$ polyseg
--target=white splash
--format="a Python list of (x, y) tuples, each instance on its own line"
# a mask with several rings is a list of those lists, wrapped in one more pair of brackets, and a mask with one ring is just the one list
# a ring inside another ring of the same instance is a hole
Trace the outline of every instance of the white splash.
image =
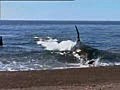
[(94, 65), (96, 66), (94, 67), (100, 66), (100, 60), (101, 58), (100, 57), (96, 59)]
[[(71, 50), (71, 48), (77, 43), (70, 40), (62, 41), (58, 43), (58, 40), (57, 39), (53, 39), (49, 37), (46, 41), (46, 39), (39, 38), (39, 41), (37, 41), (37, 44), (41, 45), (47, 50), (59, 50), (60, 51)], [(35, 38), (36, 38), (36, 37), (35, 36)]]

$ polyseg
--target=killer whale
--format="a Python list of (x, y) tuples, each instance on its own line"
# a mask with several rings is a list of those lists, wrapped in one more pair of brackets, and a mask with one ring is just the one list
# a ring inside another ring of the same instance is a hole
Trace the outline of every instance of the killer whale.
[(84, 44), (84, 43), (81, 42), (80, 37), (79, 31), (76, 25), (75, 24), (75, 28), (77, 33), (77, 38), (76, 45), (70, 50), (76, 54), (78, 54), (82, 59), (83, 57), (84, 61), (90, 60), (98, 58), (98, 56), (100, 53), (101, 52), (97, 49), (96, 49)]
[(103, 50), (99, 50), (90, 46), (87, 45), (82, 42), (81, 43), (80, 35), (79, 31), (76, 25), (75, 24), (75, 28), (77, 33), (77, 39), (76, 44), (71, 50), (71, 51), (74, 55), (77, 54), (77, 57), (78, 55), (81, 59), (82, 57), (82, 63), (85, 62), (89, 61), (88, 64), (94, 63), (93, 59), (96, 60), (94, 59), (100, 58), (102, 60), (108, 60), (115, 61), (113, 60), (120, 61), (120, 54), (119, 53), (115, 53), (109, 52)]

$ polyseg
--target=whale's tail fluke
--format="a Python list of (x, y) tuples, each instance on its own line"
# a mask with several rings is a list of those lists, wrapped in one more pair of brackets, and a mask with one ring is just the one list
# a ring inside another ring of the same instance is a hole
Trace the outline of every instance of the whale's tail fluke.
[(76, 25), (75, 24), (75, 28), (77, 32), (77, 42), (80, 42), (80, 36), (79, 31)]

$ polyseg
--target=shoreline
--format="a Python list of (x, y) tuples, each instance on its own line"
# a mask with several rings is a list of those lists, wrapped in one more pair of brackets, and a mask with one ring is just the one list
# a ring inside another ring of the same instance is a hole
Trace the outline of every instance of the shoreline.
[(27, 71), (0, 71), (0, 89), (6, 89), (19, 88), (23, 88), (42, 87), (40, 86), (44, 87), (53, 86), (57, 87), (62, 86), (80, 86), (93, 85), (97, 85), (111, 83), (120, 83), (120, 66), (109, 66), (105, 67), (99, 67), (81, 68), (77, 68), (63, 69), (49, 70)]

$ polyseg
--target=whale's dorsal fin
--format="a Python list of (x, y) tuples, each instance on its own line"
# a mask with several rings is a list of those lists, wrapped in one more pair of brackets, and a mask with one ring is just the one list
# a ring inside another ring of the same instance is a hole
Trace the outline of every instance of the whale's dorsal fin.
[(80, 42), (80, 36), (79, 31), (76, 25), (75, 26), (77, 33), (77, 42)]
[(3, 46), (2, 36), (0, 36), (0, 46)]

